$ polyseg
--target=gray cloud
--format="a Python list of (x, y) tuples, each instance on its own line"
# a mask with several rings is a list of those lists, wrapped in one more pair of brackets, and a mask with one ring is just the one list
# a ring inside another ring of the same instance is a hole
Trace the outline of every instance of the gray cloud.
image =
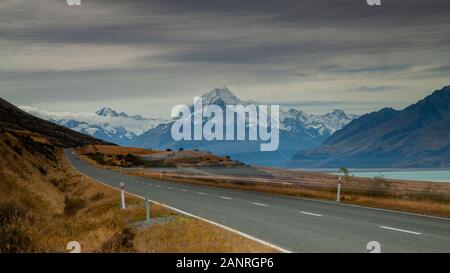
[(365, 103), (379, 99), (381, 93), (386, 93), (386, 103), (408, 104), (441, 85), (448, 84), (450, 54), (448, 46), (450, 42), (450, 2), (446, 0), (411, 0), (406, 3), (402, 0), (383, 1), (382, 7), (369, 7), (364, 0), (319, 0), (311, 1), (289, 0), (201, 0), (191, 1), (169, 0), (82, 0), (82, 8), (69, 7), (61, 0), (28, 1), (24, 0), (2, 0), (0, 6), (0, 95), (20, 104), (47, 103), (59, 103), (64, 108), (64, 102), (89, 102), (103, 103), (133, 98), (138, 102), (146, 99), (165, 100), (168, 106), (217, 86), (228, 85), (244, 98), (260, 98), (267, 101), (327, 100), (342, 99), (352, 91), (363, 91), (351, 100)]

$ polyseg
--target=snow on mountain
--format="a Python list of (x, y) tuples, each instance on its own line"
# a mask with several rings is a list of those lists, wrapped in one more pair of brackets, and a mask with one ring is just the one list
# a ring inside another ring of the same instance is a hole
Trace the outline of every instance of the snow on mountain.
[(353, 114), (347, 114), (342, 110), (335, 109), (334, 111), (321, 115), (317, 115), (307, 114), (302, 111), (295, 109), (290, 109), (287, 111), (280, 111), (281, 129), (291, 131), (295, 131), (297, 125), (309, 129), (313, 129), (317, 131), (320, 135), (324, 136), (328, 136), (332, 134), (336, 131), (342, 128), (351, 121), (360, 116)]
[[(174, 120), (161, 124), (155, 128), (150, 130), (134, 139), (132, 145), (138, 147), (158, 149), (176, 149), (180, 148), (189, 149), (198, 148), (196, 149), (207, 150), (213, 153), (221, 155), (229, 155), (233, 158), (248, 163), (266, 165), (275, 165), (279, 166), (288, 161), (291, 156), (300, 150), (317, 147), (333, 133), (343, 127), (356, 116), (348, 114), (341, 110), (337, 110), (323, 115), (310, 115), (296, 109), (288, 109), (284, 110), (280, 109), (280, 145), (277, 151), (261, 154), (259, 144), (254, 141), (228, 141), (222, 140), (204, 141), (188, 141), (190, 140), (176, 141), (172, 139), (171, 132), (171, 126)], [(247, 106), (251, 104), (257, 106), (262, 104), (254, 101), (244, 101), (235, 96), (227, 87), (216, 88), (202, 95), (203, 111), (212, 105), (217, 105), (224, 111), (226, 105), (242, 105)], [(204, 117), (201, 121), (204, 125), (209, 118)], [(194, 106), (191, 104), (191, 113), (194, 114)], [(247, 115), (245, 120), (249, 121)]]
[[(317, 131), (315, 132), (311, 132), (312, 135), (329, 136), (359, 116), (352, 114), (347, 114), (342, 110), (335, 109), (334, 111), (321, 115), (314, 115), (305, 113), (302, 111), (292, 108), (293, 109), (284, 110), (280, 109), (280, 129), (288, 131), (295, 132), (299, 129), (298, 127), (304, 128), (311, 131)], [(211, 105), (218, 105), (222, 107), (226, 105), (247, 105), (252, 104), (257, 105), (261, 104), (255, 101), (244, 101), (238, 98), (226, 87), (216, 88), (201, 96), (204, 107)]]
[(216, 88), (205, 94), (201, 96), (203, 101), (204, 106), (205, 105), (210, 105), (214, 104), (222, 106), (222, 104), (229, 105), (233, 105), (240, 104), (245, 105), (249, 103), (247, 102), (242, 101), (235, 96), (227, 87), (223, 87), (221, 88)]
[(139, 115), (131, 116), (123, 112), (118, 112), (108, 107), (104, 107), (93, 113), (54, 112), (44, 111), (34, 107), (24, 106), (20, 106), (21, 109), (31, 114), (82, 133), (88, 134), (95, 137), (122, 145), (127, 145), (134, 138), (155, 127), (161, 123), (168, 122), (163, 119), (145, 118)]
[[(299, 150), (316, 148), (331, 135), (359, 116), (348, 114), (341, 110), (337, 110), (321, 115), (311, 115), (297, 109), (280, 109), (280, 145), (277, 151), (260, 155), (259, 144), (254, 141), (174, 141), (171, 135), (171, 126), (175, 119), (170, 120), (147, 118), (137, 115), (130, 116), (126, 113), (116, 111), (108, 107), (104, 107), (93, 113), (50, 112), (31, 107), (22, 106), (21, 109), (31, 114), (75, 130), (119, 145), (158, 149), (198, 148), (210, 151), (217, 154), (230, 155), (239, 160), (249, 163), (268, 165), (281, 165)], [(228, 105), (261, 105), (253, 100), (244, 101), (235, 96), (227, 87), (214, 89), (202, 95), (203, 108), (207, 109), (209, 105), (217, 105), (223, 109)], [(201, 122), (205, 123), (208, 118), (204, 118)]]

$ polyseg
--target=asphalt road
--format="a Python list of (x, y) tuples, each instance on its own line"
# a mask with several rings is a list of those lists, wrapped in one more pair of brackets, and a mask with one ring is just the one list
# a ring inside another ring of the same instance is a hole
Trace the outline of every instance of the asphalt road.
[(450, 252), (450, 219), (424, 216), (334, 203), (330, 202), (288, 197), (252, 192), (247, 192), (150, 179), (122, 174), (118, 171), (105, 170), (91, 165), (77, 158), (70, 150), (66, 150), (66, 155), (73, 166), (82, 173), (108, 185), (119, 188), (120, 182), (124, 182), (127, 191), (143, 197), (147, 195), (153, 200), (228, 227), (292, 252), (369, 252), (366, 245), (373, 240), (381, 245), (381, 252)]

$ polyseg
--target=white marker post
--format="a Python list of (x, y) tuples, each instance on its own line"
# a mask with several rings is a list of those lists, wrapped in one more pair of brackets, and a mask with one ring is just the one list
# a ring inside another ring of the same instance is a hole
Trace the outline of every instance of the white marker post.
[(122, 182), (120, 183), (121, 191), (121, 208), (124, 209), (126, 208), (125, 200), (125, 196), (124, 183)]
[(336, 202), (340, 202), (341, 188), (341, 176), (338, 177), (337, 193)]
[(147, 195), (145, 200), (146, 206), (146, 224), (150, 225), (150, 203), (149, 198)]

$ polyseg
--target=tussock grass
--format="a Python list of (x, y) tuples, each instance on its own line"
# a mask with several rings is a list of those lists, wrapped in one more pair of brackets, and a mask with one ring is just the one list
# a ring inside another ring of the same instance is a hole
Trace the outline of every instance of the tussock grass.
[[(399, 190), (396, 192), (390, 189), (387, 181), (385, 184), (369, 190), (365, 189), (358, 190), (353, 188), (349, 189), (343, 186), (341, 194), (341, 202), (345, 203), (409, 212), (450, 218), (450, 196), (446, 195), (442, 193), (429, 191), (407, 192)], [(221, 188), (260, 192), (272, 194), (277, 194), (296, 197), (312, 198), (336, 201), (336, 190), (328, 188), (315, 189), (314, 187), (308, 187), (294, 184), (290, 185), (273, 183), (243, 182), (235, 182), (216, 179), (180, 177), (165, 174), (163, 179), (178, 182), (194, 184), (217, 187)], [(156, 179), (160, 179), (159, 174), (151, 173), (144, 173), (137, 171), (127, 171), (126, 173), (138, 176), (149, 177)]]
[[(197, 252), (259, 251), (264, 252), (273, 250), (237, 235), (206, 223), (185, 217), (158, 205), (151, 204), (151, 218), (170, 217), (170, 221), (150, 227), (138, 227), (135, 223), (145, 220), (145, 206), (141, 199), (127, 195), (127, 210), (120, 210), (120, 193), (85, 176), (82, 183), (80, 175), (72, 169), (66, 160), (62, 150), (55, 150), (54, 158), (45, 153), (49, 150), (35, 150), (31, 152), (29, 147), (39, 147), (29, 139), (26, 147), (20, 139), (8, 133), (4, 134), (0, 133), (0, 157), (5, 160), (0, 161), (0, 249), (1, 253), (12, 252), (68, 252), (66, 246), (69, 241), (77, 241), (81, 244), (82, 252), (156, 252), (166, 251)], [(45, 166), (47, 174), (41, 174), (37, 166)], [(22, 154), (18, 155), (12, 147), (19, 147)], [(202, 242), (204, 238), (208, 239), (208, 245)]]

